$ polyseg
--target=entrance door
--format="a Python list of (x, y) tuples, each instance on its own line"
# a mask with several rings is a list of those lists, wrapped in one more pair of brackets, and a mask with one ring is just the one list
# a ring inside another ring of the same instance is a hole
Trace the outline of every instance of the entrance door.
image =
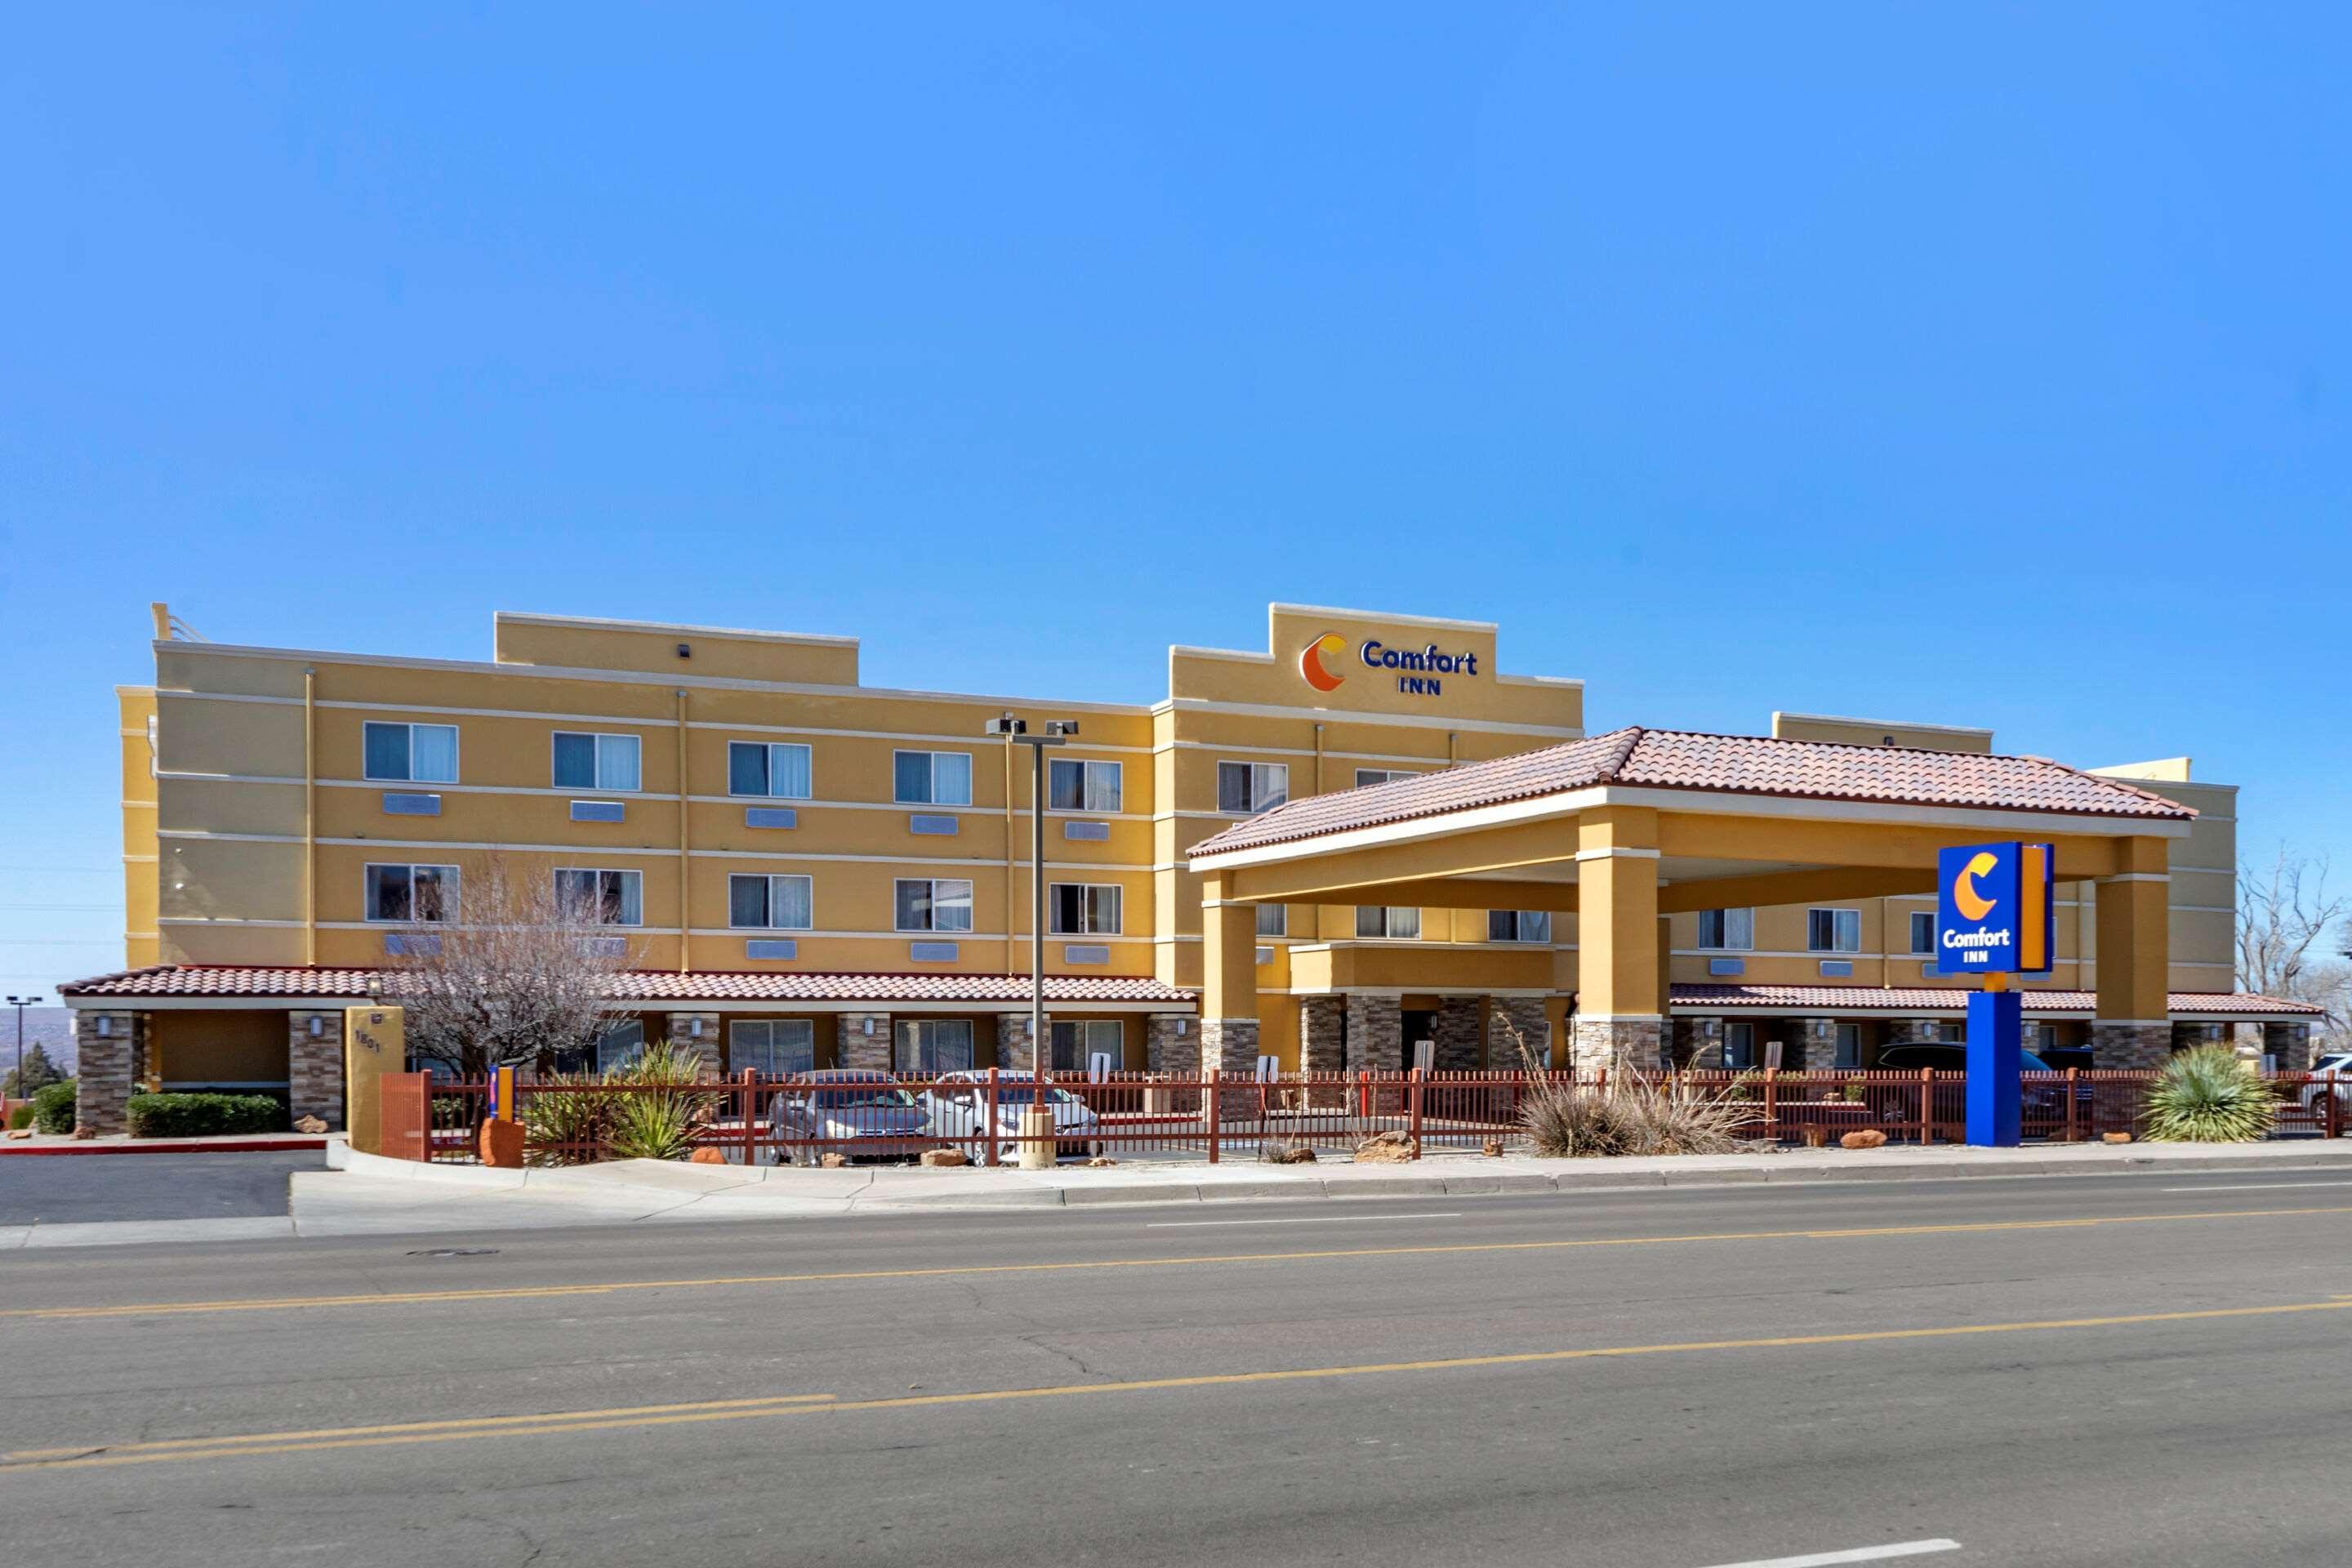
[[(1420, 1064), (1424, 1054), (1431, 1058), (1430, 1065), (1433, 1067), (1436, 1012), (1428, 1010), (1409, 1010), (1402, 1012), (1402, 1067), (1408, 1070)], [(1425, 1042), (1429, 1049), (1424, 1053), (1422, 1048)]]

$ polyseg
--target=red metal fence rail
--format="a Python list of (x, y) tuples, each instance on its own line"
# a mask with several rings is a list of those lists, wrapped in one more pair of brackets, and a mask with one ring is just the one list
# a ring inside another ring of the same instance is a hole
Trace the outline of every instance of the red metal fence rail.
[[(958, 1149), (972, 1164), (1017, 1165), (1024, 1150), (1051, 1141), (1055, 1158), (1262, 1160), (1299, 1148), (1339, 1154), (1379, 1134), (1400, 1134), (1419, 1152), (1478, 1150), (1491, 1140), (1523, 1137), (1522, 1114), (1537, 1082), (1523, 1073), (1289, 1074), (1269, 1079), (1129, 1074), (1053, 1081), (1045, 1092), (1055, 1121), (1051, 1139), (1025, 1129), (1037, 1092), (1025, 1075), (996, 1074), (849, 1081), (764, 1079), (751, 1074), (688, 1086), (520, 1080), (516, 1096), (532, 1163), (563, 1165), (625, 1156), (629, 1102), (664, 1099), (681, 1130), (677, 1151), (711, 1149), (729, 1163), (911, 1163), (928, 1150)], [(1796, 1072), (1686, 1072), (1651, 1081), (1674, 1091), (1732, 1102), (1748, 1113), (1742, 1138), (1790, 1145), (1832, 1145), (1846, 1132), (1873, 1130), (1903, 1143), (1957, 1142), (1965, 1138), (1966, 1074), (1953, 1072), (1833, 1069)], [(2140, 1130), (2154, 1072), (2073, 1070), (2023, 1075), (2022, 1135), (2031, 1142), (2081, 1142)], [(385, 1078), (386, 1152), (396, 1121), (405, 1157), (469, 1163), (476, 1159), (476, 1130), (491, 1108), (490, 1082), (401, 1074)], [(2341, 1137), (2352, 1117), (2352, 1078), (2282, 1073), (2267, 1079), (2280, 1104), (2273, 1137)], [(1606, 1074), (1547, 1074), (1549, 1085), (1603, 1090)]]

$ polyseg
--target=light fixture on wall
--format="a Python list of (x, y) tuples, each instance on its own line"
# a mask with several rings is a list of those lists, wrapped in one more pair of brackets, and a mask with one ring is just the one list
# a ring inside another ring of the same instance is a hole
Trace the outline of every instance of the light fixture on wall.
[(100, 1038), (110, 1038), (112, 1035), (112, 1018), (105, 1015), (100, 1015), (95, 1021), (97, 1037)]
[(323, 1016), (314, 1014), (308, 1019), (308, 1033), (312, 1039), (322, 1037), (325, 1032), (325, 1020)]

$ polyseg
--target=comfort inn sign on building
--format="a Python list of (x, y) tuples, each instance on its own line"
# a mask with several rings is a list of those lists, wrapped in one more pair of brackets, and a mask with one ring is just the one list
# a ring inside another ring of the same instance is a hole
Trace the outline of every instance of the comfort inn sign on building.
[(2054, 903), (2051, 874), (2053, 849), (2047, 844), (1999, 843), (1942, 849), (1938, 854), (1938, 910), (1936, 934), (1938, 973), (2048, 973), (2052, 962)]

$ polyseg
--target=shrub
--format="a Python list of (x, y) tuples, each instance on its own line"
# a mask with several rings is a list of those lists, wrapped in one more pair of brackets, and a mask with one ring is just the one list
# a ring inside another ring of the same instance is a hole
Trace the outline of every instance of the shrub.
[(1528, 1089), (1521, 1110), (1521, 1122), (1537, 1154), (1552, 1157), (1735, 1152), (1740, 1144), (1740, 1132), (1759, 1113), (1744, 1101), (1743, 1084), (1702, 1089), (1678, 1077), (1663, 1085), (1630, 1069), (1610, 1072), (1605, 1089), (1584, 1089), (1544, 1076), (1523, 1040), (1511, 1029), (1528, 1073)]
[(128, 1102), (128, 1125), (131, 1137), (179, 1137), (245, 1134), (284, 1131), (288, 1125), (286, 1106), (272, 1097), (211, 1093), (163, 1093), (133, 1095)]
[(2208, 1046), (2175, 1055), (2163, 1068), (2148, 1094), (2142, 1134), (2151, 1141), (2223, 1142), (2257, 1141), (2272, 1131), (2278, 1102), (2255, 1068), (2225, 1046)]
[[(648, 1044), (635, 1060), (598, 1076), (560, 1076), (523, 1100), (520, 1109), (531, 1164), (551, 1165), (588, 1163), (613, 1158), (684, 1159), (690, 1151), (694, 1133), (709, 1120), (719, 1099), (715, 1090), (698, 1087), (702, 1062), (697, 1052), (662, 1040)], [(636, 1091), (613, 1094), (590, 1086), (626, 1086)]]
[(32, 1125), (36, 1108), (28, 1101), (13, 1108), (9, 1114), (8, 1130), (13, 1131), (26, 1129)]
[(76, 1129), (78, 1080), (68, 1079), (62, 1082), (47, 1086), (33, 1095), (34, 1124), (38, 1131), (47, 1134), (69, 1134)]

